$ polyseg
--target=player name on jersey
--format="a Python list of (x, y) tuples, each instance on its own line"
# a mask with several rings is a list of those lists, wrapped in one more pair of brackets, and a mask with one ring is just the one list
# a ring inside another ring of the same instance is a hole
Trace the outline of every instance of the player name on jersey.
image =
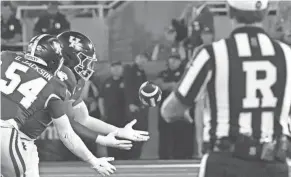
[(49, 81), (50, 80), (54, 77), (53, 76), (51, 73), (49, 73), (45, 70), (39, 67), (35, 64), (27, 60), (19, 60), (22, 58), (20, 57), (16, 57), (15, 60), (19, 61), (23, 62), (22, 63), (27, 65), (34, 69), (36, 71), (42, 76)]

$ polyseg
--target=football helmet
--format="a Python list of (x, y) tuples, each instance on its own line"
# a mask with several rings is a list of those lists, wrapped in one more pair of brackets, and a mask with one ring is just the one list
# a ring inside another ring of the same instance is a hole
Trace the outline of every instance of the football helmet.
[(94, 46), (92, 42), (89, 38), (82, 34), (78, 32), (72, 31), (67, 31), (58, 35), (57, 38), (62, 42), (64, 49), (63, 51), (63, 55), (65, 59), (65, 61), (64, 65), (68, 66), (69, 68), (73, 70), (77, 78), (78, 79), (82, 78), (87, 81), (93, 75), (94, 71), (94, 67), (95, 63), (97, 60)]
[(33, 37), (29, 42), (27, 51), (25, 53), (25, 58), (45, 68), (49, 71), (53, 73), (54, 73), (54, 76), (62, 66), (64, 62), (64, 57), (63, 59), (62, 52), (63, 48), (61, 43), (55, 36), (47, 34), (44, 34)]

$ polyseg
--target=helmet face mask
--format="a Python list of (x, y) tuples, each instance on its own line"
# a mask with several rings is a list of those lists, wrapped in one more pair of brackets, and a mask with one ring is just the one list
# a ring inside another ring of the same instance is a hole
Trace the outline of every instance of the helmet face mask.
[(97, 60), (95, 56), (91, 57), (83, 53), (84, 52), (79, 52), (77, 55), (78, 61), (79, 59), (79, 64), (77, 64), (74, 68), (75, 72), (82, 78), (87, 81), (88, 81), (93, 74), (94, 72), (94, 65)]

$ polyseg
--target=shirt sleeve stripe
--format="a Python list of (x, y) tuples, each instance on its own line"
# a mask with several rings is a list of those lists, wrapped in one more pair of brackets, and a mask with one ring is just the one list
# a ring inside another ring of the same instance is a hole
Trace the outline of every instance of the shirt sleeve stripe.
[(204, 81), (201, 87), (200, 88), (200, 89), (195, 99), (195, 102), (202, 98), (204, 96), (206, 87), (207, 87), (207, 85), (212, 76), (212, 71), (208, 71), (208, 72)]
[(45, 103), (44, 108), (47, 108), (48, 102), (53, 98), (60, 99), (61, 101), (60, 97), (55, 94), (51, 94), (48, 98)]
[(182, 95), (180, 96), (186, 97), (191, 87), (195, 81), (198, 75), (201, 71), (204, 66), (210, 58), (210, 56), (206, 49), (202, 49), (200, 52), (192, 62), (189, 68), (180, 84), (178, 88), (178, 92)]

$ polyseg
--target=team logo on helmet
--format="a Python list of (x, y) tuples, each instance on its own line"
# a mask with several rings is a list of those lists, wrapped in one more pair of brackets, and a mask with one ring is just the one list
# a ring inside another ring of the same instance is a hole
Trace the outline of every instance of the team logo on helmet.
[(60, 43), (55, 41), (52, 42), (52, 47), (55, 51), (56, 53), (61, 55), (62, 53), (62, 47)]
[(93, 75), (94, 71), (94, 65), (97, 60), (96, 56), (94, 54), (93, 57), (88, 56), (81, 52), (80, 51), (77, 55), (78, 60), (79, 58), (79, 63), (78, 65), (74, 67), (75, 72), (81, 77), (85, 80), (89, 80), (89, 78)]
[(69, 47), (72, 47), (76, 49), (77, 50), (81, 50), (82, 48), (82, 44), (79, 42), (82, 40), (73, 36), (70, 36), (69, 41), (70, 42)]

